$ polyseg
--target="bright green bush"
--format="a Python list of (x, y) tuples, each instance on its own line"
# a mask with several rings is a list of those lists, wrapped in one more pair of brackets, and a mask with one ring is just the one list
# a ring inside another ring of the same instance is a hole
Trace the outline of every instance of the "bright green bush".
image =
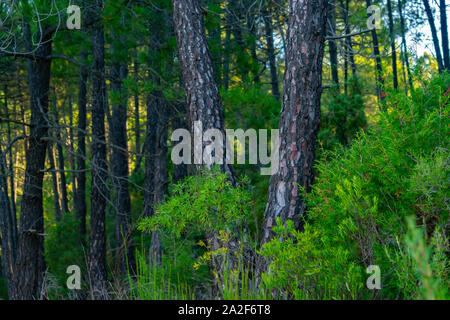
[[(278, 227), (279, 237), (264, 246), (261, 253), (272, 260), (269, 270), (264, 276), (265, 283), (272, 288), (277, 288), (285, 295), (297, 298), (397, 298), (410, 299), (420, 297), (442, 297), (439, 285), (430, 285), (432, 292), (426, 291), (424, 277), (431, 277), (437, 281), (448, 281), (448, 272), (442, 258), (447, 249), (442, 249), (448, 241), (448, 195), (449, 97), (443, 94), (450, 85), (450, 76), (442, 76), (433, 79), (407, 97), (403, 93), (390, 94), (385, 101), (386, 111), (379, 114), (376, 125), (366, 133), (361, 133), (349, 148), (330, 152), (316, 164), (317, 178), (311, 193), (307, 196), (309, 205), (308, 220), (303, 233), (296, 232), (290, 226)], [(404, 237), (409, 229), (405, 219), (413, 215), (428, 232), (427, 247), (423, 242), (423, 248), (430, 251), (423, 257), (431, 261), (440, 260), (431, 273), (423, 273), (424, 266), (418, 265), (417, 252), (406, 249), (417, 246), (417, 236)], [(378, 265), (381, 269), (382, 289), (375, 292), (366, 288), (365, 279), (369, 276), (363, 272), (370, 265)], [(418, 274), (420, 275), (407, 283), (399, 275)], [(391, 259), (402, 252), (406, 255), (406, 259), (397, 259), (398, 265)], [(441, 237), (431, 241), (430, 236), (440, 228)], [(420, 289), (410, 291), (414, 285)]]

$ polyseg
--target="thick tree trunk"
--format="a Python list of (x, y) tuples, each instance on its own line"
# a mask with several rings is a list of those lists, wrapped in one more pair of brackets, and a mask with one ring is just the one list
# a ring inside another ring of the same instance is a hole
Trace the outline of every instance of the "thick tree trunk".
[(273, 26), (272, 21), (271, 12), (270, 8), (267, 8), (263, 15), (265, 30), (265, 35), (267, 46), (267, 53), (269, 60), (270, 71), (271, 77), (272, 95), (278, 100), (280, 100), (280, 92), (279, 87), (275, 53), (273, 37)]
[(327, 0), (289, 0), (290, 15), (288, 24), (287, 41), (286, 68), (284, 81), (283, 104), (279, 126), (280, 134), (280, 154), (279, 169), (277, 173), (271, 177), (268, 195), (268, 203), (265, 211), (261, 243), (267, 243), (274, 235), (272, 229), (278, 217), (284, 222), (289, 219), (293, 220), (297, 228), (301, 227), (305, 212), (306, 206), (304, 198), (300, 195), (300, 186), (308, 192), (313, 181), (313, 167), (320, 117), (320, 102), (322, 90), (322, 66), (327, 17)]
[[(18, 241), (18, 254), (16, 264), (16, 280), (15, 289), (11, 298), (28, 300), (38, 298), (42, 287), (45, 269), (45, 263), (43, 254), (44, 230), (43, 201), (42, 189), (47, 141), (43, 138), (47, 137), (48, 129), (47, 115), (49, 103), (49, 92), (51, 60), (47, 59), (37, 59), (28, 61), (31, 119), (30, 135), (27, 140), (25, 178), (21, 202), (19, 236)], [(51, 39), (44, 39), (35, 56), (43, 57), (50, 56), (52, 49)], [(27, 38), (31, 47), (31, 33), (27, 25)]]
[[(214, 72), (213, 65), (204, 30), (204, 25), (201, 11), (198, 0), (189, 0), (185, 1), (177, 0), (173, 0), (175, 33), (178, 46), (178, 53), (189, 115), (191, 136), (194, 137), (194, 122), (201, 121), (203, 126), (202, 130), (215, 129), (220, 130), (223, 136), (223, 151), (221, 169), (226, 172), (232, 181), (234, 181), (234, 176), (231, 169), (231, 166), (226, 163), (226, 151), (224, 121), (224, 112)], [(202, 146), (202, 150), (197, 151), (203, 155), (205, 147), (214, 141), (205, 141)], [(196, 164), (197, 169), (205, 168), (203, 164)]]
[(389, 19), (389, 31), (390, 35), (391, 51), (392, 51), (391, 55), (392, 59), (393, 81), (393, 85), (395, 90), (399, 89), (398, 88), (398, 82), (397, 61), (397, 56), (396, 51), (395, 36), (394, 25), (392, 9), (392, 4), (391, 0), (387, 0), (388, 13)]
[[(107, 175), (107, 167), (105, 137), (105, 100), (106, 92), (104, 74), (105, 69), (104, 56), (104, 30), (101, 22), (98, 22), (93, 29), (93, 49), (94, 61), (92, 78), (93, 86), (92, 117), (92, 160), (91, 212), (91, 228), (89, 242), (88, 269), (91, 289), (92, 299), (107, 299), (106, 288), (107, 275), (106, 264), (106, 244), (105, 215), (107, 196), (107, 187), (106, 183)], [(94, 7), (96, 17), (100, 16), (103, 5), (103, 0), (95, 0)]]
[(440, 12), (441, 32), (442, 43), (443, 55), (443, 64), (446, 70), (450, 70), (450, 56), (449, 45), (448, 26), (447, 15), (446, 8), (447, 10), (446, 1), (444, 0), (440, 0), (439, 4), (440, 8)]
[(431, 31), (434, 46), (438, 65), (439, 73), (443, 73), (442, 72), (445, 68), (442, 57), (439, 41), (437, 32), (432, 11), (428, 0), (423, 0), (424, 5), (428, 20)]
[[(336, 41), (334, 40), (329, 40), (328, 42), (329, 48), (330, 60), (332, 80), (338, 89), (339, 87), (338, 63), (338, 55)], [(328, 4), (328, 8), (329, 12), (328, 13), (328, 33), (331, 37), (335, 35), (336, 25), (336, 9), (334, 0), (330, 0)]]
[[(86, 164), (85, 160), (86, 154), (86, 116), (87, 94), (87, 82), (88, 74), (86, 68), (80, 68), (79, 83), (78, 110), (78, 133), (77, 137), (78, 143), (78, 148), (77, 167), (78, 171), (76, 176), (77, 182), (76, 194), (75, 198), (76, 204), (75, 206), (78, 220), (79, 220), (79, 225), (81, 242), (83, 243), (86, 235), (86, 216), (87, 212), (86, 197)], [(82, 50), (81, 59), (84, 63), (87, 59), (87, 53)]]

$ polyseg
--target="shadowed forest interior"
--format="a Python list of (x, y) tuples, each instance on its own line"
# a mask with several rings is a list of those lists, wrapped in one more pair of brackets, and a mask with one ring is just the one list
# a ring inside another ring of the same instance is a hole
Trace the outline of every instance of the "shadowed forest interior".
[[(449, 299), (449, 140), (450, 58), (447, 15), (449, 3), (441, 0), (0, 0), (0, 300), (129, 300), (225, 299), (223, 300)], [(228, 141), (230, 131), (236, 138)]]

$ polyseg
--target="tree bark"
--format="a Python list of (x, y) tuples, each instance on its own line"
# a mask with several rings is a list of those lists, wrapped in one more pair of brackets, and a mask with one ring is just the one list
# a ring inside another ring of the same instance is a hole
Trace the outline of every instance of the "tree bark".
[[(93, 86), (92, 117), (92, 151), (91, 172), (92, 176), (91, 197), (91, 228), (89, 242), (88, 267), (92, 299), (107, 299), (106, 286), (107, 277), (106, 262), (106, 244), (105, 215), (107, 196), (107, 187), (106, 183), (107, 175), (107, 167), (105, 137), (105, 100), (106, 92), (104, 74), (105, 70), (104, 53), (104, 32), (102, 22), (97, 22), (93, 29), (93, 53), (94, 61), (92, 78)], [(101, 11), (103, 7), (103, 0), (95, 0), (94, 5), (95, 17), (100, 17)]]
[(280, 154), (279, 169), (277, 173), (271, 177), (268, 195), (268, 201), (264, 215), (264, 220), (261, 241), (263, 245), (274, 237), (272, 229), (278, 217), (284, 222), (291, 218), (299, 229), (305, 216), (306, 204), (300, 193), (299, 185), (309, 192), (313, 179), (313, 168), (320, 117), (320, 101), (322, 90), (322, 67), (327, 17), (327, 0), (289, 0), (290, 15), (288, 24), (287, 41), (286, 68), (284, 81), (283, 104), (279, 126), (280, 134)]
[[(16, 264), (16, 284), (11, 298), (21, 300), (38, 299), (42, 286), (46, 267), (43, 253), (44, 231), (43, 198), (42, 189), (47, 141), (43, 138), (47, 136), (48, 130), (49, 87), (50, 81), (51, 59), (38, 59), (28, 61), (28, 77), (30, 96), (31, 119), (30, 134), (27, 140), (25, 178), (21, 202), (19, 234), (18, 239), (18, 254)], [(36, 52), (36, 56), (43, 57), (51, 55), (52, 47), (51, 38), (45, 39)], [(28, 46), (31, 47), (31, 32), (28, 24), (26, 27)], [(46, 34), (45, 27), (42, 34)]]
[[(330, 58), (331, 70), (332, 80), (335, 85), (339, 89), (338, 61), (338, 57), (337, 46), (335, 40), (328, 40)], [(328, 4), (328, 34), (331, 36), (335, 35), (336, 25), (336, 9), (334, 0), (330, 0)]]
[[(212, 61), (205, 34), (203, 19), (198, 0), (189, 0), (185, 1), (177, 0), (172, 0), (174, 11), (174, 21), (175, 33), (178, 46), (178, 54), (189, 115), (190, 129), (192, 137), (194, 136), (194, 122), (201, 121), (203, 126), (203, 130), (213, 129), (217, 129), (221, 131), (223, 136), (223, 151), (221, 169), (228, 174), (229, 178), (233, 181), (235, 180), (230, 166), (226, 162), (226, 149), (224, 123), (224, 112), (216, 80)], [(207, 141), (202, 144), (202, 155), (206, 146), (213, 142)], [(199, 169), (205, 168), (203, 164), (196, 164), (196, 168)]]
[(392, 54), (391, 55), (392, 59), (393, 81), (393, 85), (395, 90), (399, 89), (398, 88), (398, 82), (397, 61), (397, 56), (396, 51), (395, 36), (394, 25), (392, 8), (392, 4), (391, 0), (387, 0), (388, 13), (389, 19), (389, 25), (390, 41)]
[(436, 55), (436, 61), (437, 59), (439, 73), (442, 73), (445, 68), (442, 57), (439, 41), (437, 32), (432, 11), (428, 0), (423, 0), (424, 5), (431, 31), (434, 46)]
[[(186, 112), (185, 113), (186, 108), (184, 104), (179, 106), (179, 110), (183, 111), (175, 114), (172, 120), (172, 131), (176, 130), (177, 129), (184, 129), (188, 130), (187, 120), (185, 116)], [(172, 183), (175, 184), (181, 181), (188, 175), (187, 166), (186, 164), (182, 163), (180, 164), (174, 164), (173, 176)], [(182, 156), (182, 154), (179, 155)]]

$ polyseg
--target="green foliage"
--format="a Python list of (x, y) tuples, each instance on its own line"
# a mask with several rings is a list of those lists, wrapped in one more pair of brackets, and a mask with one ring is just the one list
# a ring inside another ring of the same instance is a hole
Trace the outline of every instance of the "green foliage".
[(77, 219), (72, 214), (68, 213), (63, 215), (62, 220), (49, 230), (49, 234), (45, 241), (45, 257), (48, 268), (48, 272), (54, 277), (58, 284), (64, 287), (68, 276), (66, 273), (67, 267), (71, 265), (77, 265), (81, 268), (81, 273), (85, 274), (86, 265), (83, 250), (80, 244), (79, 223)]
[[(389, 95), (386, 100), (386, 111), (381, 113), (375, 126), (366, 133), (361, 133), (349, 148), (327, 153), (317, 165), (317, 179), (312, 191), (308, 196), (309, 219), (305, 226), (305, 232), (299, 234), (289, 225), (277, 227), (278, 237), (264, 246), (262, 254), (272, 260), (269, 271), (264, 278), (268, 286), (282, 291), (284, 295), (300, 298), (365, 298), (369, 297), (409, 299), (419, 297), (443, 298), (441, 281), (449, 281), (444, 258), (448, 241), (448, 182), (449, 108), (448, 97), (444, 93), (449, 84), (450, 76), (435, 77), (408, 97), (401, 93)], [(382, 289), (375, 293), (365, 289), (362, 271), (369, 265), (379, 265), (382, 273)], [(414, 215), (426, 228), (428, 235), (438, 232), (439, 236), (427, 244), (413, 231), (405, 238), (408, 228), (405, 219)], [(414, 277), (408, 283), (398, 276), (399, 273), (405, 277)], [(397, 258), (402, 252), (405, 258)], [(392, 263), (394, 256), (398, 263)], [(415, 283), (417, 290), (411, 290)], [(405, 239), (402, 243), (397, 239)], [(292, 261), (299, 261), (298, 265)]]
[[(154, 216), (142, 219), (138, 225), (139, 231), (158, 231), (161, 239), (163, 251), (161, 268), (155, 269), (150, 262), (145, 262), (144, 254), (138, 254), (139, 265), (138, 286), (139, 296), (158, 295), (168, 291), (169, 281), (183, 297), (187, 294), (204, 295), (206, 291), (210, 289), (211, 277), (208, 264), (203, 263), (208, 255), (206, 240), (206, 235), (213, 233), (222, 234), (228, 232), (238, 232), (249, 218), (251, 203), (250, 193), (246, 189), (246, 180), (244, 179), (236, 186), (232, 186), (225, 174), (216, 169), (212, 170), (206, 170), (197, 175), (187, 177), (184, 181), (172, 186), (171, 195), (165, 202), (156, 207)], [(159, 289), (146, 289), (144, 284), (150, 281), (159, 284)], [(196, 289), (186, 292), (187, 287)]]
[(179, 238), (184, 234), (203, 232), (218, 232), (222, 230), (234, 229), (241, 226), (242, 222), (248, 217), (250, 204), (250, 197), (245, 188), (246, 181), (242, 180), (238, 186), (233, 187), (229, 181), (226, 174), (215, 170), (206, 170), (200, 174), (189, 177), (183, 182), (173, 186), (173, 195), (165, 202), (156, 208), (155, 216), (143, 219), (140, 223), (138, 228), (142, 231), (147, 230), (163, 230), (174, 237)]
[(357, 78), (353, 78), (348, 82), (349, 90), (348, 94), (344, 94), (337, 91), (337, 88), (332, 87), (329, 94), (324, 94), (321, 127), (319, 134), (319, 141), (323, 144), (325, 149), (331, 149), (339, 143), (345, 146), (352, 140), (361, 129), (365, 128), (367, 123), (364, 108), (365, 110), (364, 99)]

